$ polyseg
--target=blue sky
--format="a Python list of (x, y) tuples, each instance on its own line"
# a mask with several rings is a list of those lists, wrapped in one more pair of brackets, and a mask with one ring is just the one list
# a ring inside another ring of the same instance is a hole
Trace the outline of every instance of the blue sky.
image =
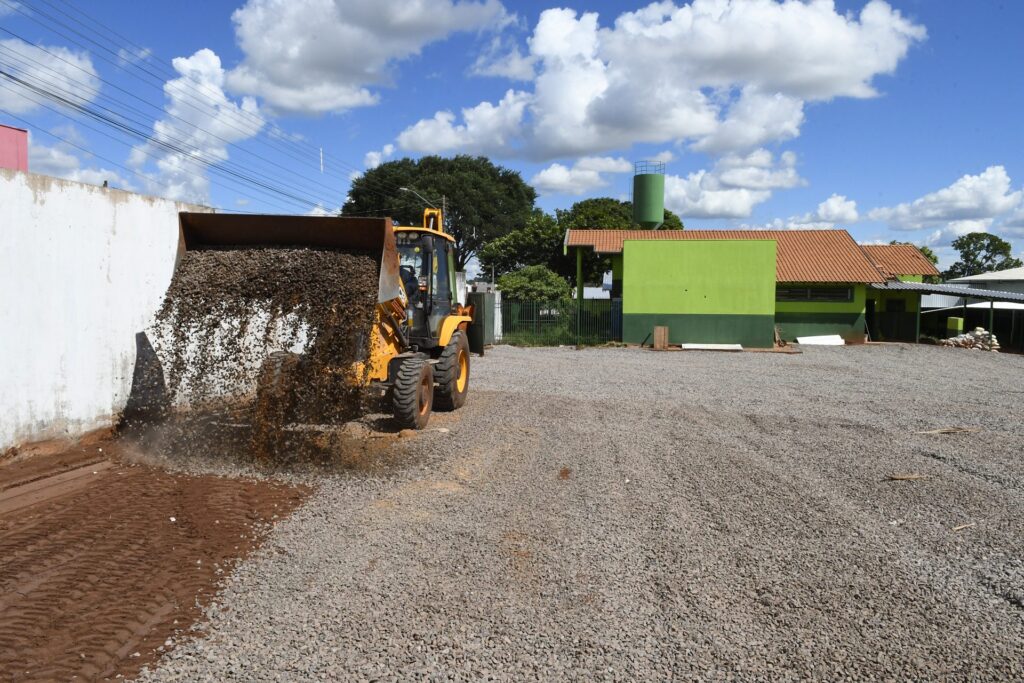
[(129, 117), (128, 125), (158, 140), (147, 143), (84, 117), (0, 77), (0, 121), (33, 129), (32, 170), (247, 211), (303, 212), (338, 208), (351, 177), (379, 160), (426, 154), (480, 153), (518, 171), (541, 191), (539, 205), (550, 211), (589, 196), (627, 197), (633, 160), (667, 159), (667, 203), (691, 227), (846, 227), (862, 242), (897, 239), (931, 245), (947, 265), (955, 257), (948, 243), (959, 234), (985, 229), (1011, 240), (1018, 255), (1024, 250), (1023, 40), (1024, 3), (921, 0), (810, 2), (700, 0), (657, 3), (590, 2), (561, 5), (547, 2), (352, 0), (244, 0), (195, 3), (34, 0), (0, 0), (0, 69), (92, 111)]

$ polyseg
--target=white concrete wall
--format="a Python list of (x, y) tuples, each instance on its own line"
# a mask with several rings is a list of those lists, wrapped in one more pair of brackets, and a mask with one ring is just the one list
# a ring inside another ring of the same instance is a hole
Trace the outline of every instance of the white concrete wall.
[(0, 170), (0, 361), (0, 452), (12, 445), (51, 438), (70, 437), (113, 424), (130, 391), (135, 360), (135, 335), (148, 327), (170, 283), (179, 241), (178, 212), (209, 210), (166, 200), (16, 171)]

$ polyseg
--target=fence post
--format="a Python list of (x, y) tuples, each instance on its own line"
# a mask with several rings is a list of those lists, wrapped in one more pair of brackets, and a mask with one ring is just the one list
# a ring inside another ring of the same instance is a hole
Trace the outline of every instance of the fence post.
[(578, 299), (575, 303), (574, 310), (575, 308), (575, 344), (578, 349), (580, 346), (580, 331), (582, 307), (582, 299)]

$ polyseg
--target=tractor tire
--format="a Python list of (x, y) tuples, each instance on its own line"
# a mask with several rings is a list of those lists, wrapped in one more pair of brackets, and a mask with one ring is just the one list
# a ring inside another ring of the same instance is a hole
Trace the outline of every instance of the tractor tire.
[(470, 370), (470, 351), (465, 332), (457, 329), (443, 351), (433, 369), (436, 385), (434, 403), (437, 409), (447, 411), (456, 410), (465, 404), (468, 393)]
[(402, 429), (423, 429), (429, 421), (433, 403), (434, 383), (433, 373), (430, 365), (423, 357), (410, 357), (403, 360), (397, 372), (392, 389), (393, 410), (396, 421)]

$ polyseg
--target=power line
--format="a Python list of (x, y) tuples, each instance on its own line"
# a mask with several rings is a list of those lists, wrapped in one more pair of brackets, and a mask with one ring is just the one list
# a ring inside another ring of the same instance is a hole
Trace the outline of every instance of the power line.
[(260, 187), (266, 190), (311, 206), (316, 206), (318, 201), (292, 194), (244, 173), (233, 170), (196, 157), (187, 150), (138, 130), (125, 123), (51, 91), (36, 86), (21, 78), (0, 69), (0, 75), (44, 97), (98, 121), (119, 129), (144, 141), (148, 141), (167, 150), (193, 160), (212, 170), (218, 170)]
[[(17, 121), (23, 125), (30, 126), (32, 130), (41, 132), (59, 141), (105, 162), (124, 171), (135, 175), (147, 181), (157, 184), (163, 185), (166, 189), (170, 190), (169, 186), (139, 171), (127, 167), (103, 156), (95, 153), (49, 130), (33, 125), (28, 121), (4, 109), (0, 109), (0, 113), (12, 120)], [(210, 206), (218, 211), (249, 214), (250, 212), (240, 210), (230, 209), (214, 206)]]
[[(112, 34), (129, 45), (135, 48), (137, 55), (147, 49), (119, 33), (104, 23), (97, 20), (84, 11), (76, 7), (71, 3), (65, 0), (64, 4), (70, 9), (107, 33)], [(51, 21), (68, 29), (109, 53), (117, 58), (119, 62), (113, 65), (123, 70), (125, 65), (120, 55), (120, 51), (116, 52), (98, 43), (90, 37), (86, 36), (35, 7), (37, 12), (46, 17)], [(158, 58), (153, 61), (158, 66), (162, 66), (165, 75), (169, 75), (173, 78), (178, 79), (180, 75), (171, 64)], [(263, 119), (245, 110), (241, 110), (228, 112), (238, 119), (244, 116), (249, 118), (251, 122), (255, 122), (261, 125), (264, 123)], [(56, 6), (52, 0), (42, 0), (49, 6), (53, 8), (67, 18), (85, 28), (83, 22), (70, 16), (68, 13)], [(328, 158), (337, 162), (352, 171), (362, 174), (363, 170), (329, 154)], [(134, 63), (129, 63), (133, 66), (154, 78), (162, 85), (164, 78)], [(399, 191), (399, 186), (375, 179), (374, 184), (378, 187), (386, 187), (391, 191)], [(322, 153), (322, 148), (302, 141), (312, 153)], [(264, 133), (270, 141), (280, 141), (266, 132)], [(345, 182), (350, 182), (348, 178), (338, 175), (334, 176)], [(207, 84), (199, 84), (211, 92), (220, 93), (211, 89)], [(298, 143), (294, 141), (286, 141), (297, 147)], [(197, 85), (193, 83), (193, 89), (199, 91)], [(109, 42), (121, 48), (114, 40)], [(202, 104), (207, 105), (205, 100), (199, 100)], [(298, 160), (306, 161), (306, 157), (302, 157)], [(8, 0), (0, 0), (2, 2), (9, 4)], [(85, 49), (81, 43), (74, 42)], [(58, 35), (64, 35), (57, 31)]]
[[(140, 172), (128, 169), (124, 166), (92, 152), (74, 143), (65, 140), (69, 144), (87, 153), (95, 156), (163, 187), (171, 189), (166, 183), (152, 178)], [(45, 103), (16, 90), (6, 83), (0, 81), (0, 87), (16, 93), (34, 103), (58, 115), (68, 119), (74, 121), (67, 113), (49, 106)], [(280, 204), (262, 197), (257, 197), (236, 188), (232, 190), (250, 199), (276, 205), (286, 211), (289, 209)], [(128, 144), (123, 141), (104, 131), (79, 121), (78, 124), (101, 135), (121, 144)], [(32, 129), (37, 127), (24, 119), (11, 116), (26, 124)], [(155, 160), (160, 159), (143, 148), (142, 153)], [(226, 182), (239, 182), (231, 178), (224, 178)], [(59, 137), (49, 131), (39, 128), (52, 136)], [(302, 202), (301, 206), (308, 206), (307, 202)]]
[[(22, 78), (38, 85), (40, 83), (56, 90), (60, 94), (69, 99), (74, 99), (74, 95), (63, 89), (57, 83), (37, 77), (33, 79), (26, 74), (21, 74)], [(114, 116), (120, 117), (143, 128), (147, 127), (148, 123), (125, 115), (101, 104), (98, 96), (93, 104)], [(261, 179), (271, 182), (278, 182), (297, 192), (303, 192), (306, 187), (298, 187), (291, 183), (284, 182), (279, 179), (269, 180), (265, 174), (257, 174)], [(168, 140), (181, 146), (188, 146), (192, 144), (186, 139), (176, 137), (165, 131), (162, 135)], [(236, 170), (240, 167), (236, 164), (225, 160), (213, 159), (206, 162)], [(142, 116), (147, 116), (143, 111), (108, 96), (103, 96), (107, 99), (138, 113)], [(317, 196), (308, 194), (319, 204), (330, 204)], [(0, 52), (9, 52), (1, 44)], [(25, 62), (16, 54), (15, 58), (21, 63)], [(47, 69), (46, 65), (34, 62), (42, 68)], [(253, 171), (242, 168), (243, 172), (254, 173)], [(89, 91), (87, 87), (83, 85), (83, 90)], [(95, 90), (90, 93), (98, 95)]]
[[(222, 142), (227, 146), (232, 146), (252, 156), (269, 164), (270, 162), (258, 155), (201, 127), (191, 123), (136, 95), (102, 78), (95, 76), (98, 80), (118, 90), (158, 111), (162, 115), (175, 119)], [(51, 67), (28, 56), (19, 54), (7, 48), (0, 46), (5, 52), (13, 55), (22, 63), (31, 63), (52, 73), (57, 74)], [(65, 75), (58, 75), (80, 87), (91, 96), (97, 98), (101, 96), (98, 90), (81, 81)], [(69, 65), (87, 74), (91, 79), (95, 75), (39, 45), (28, 43)], [(103, 96), (123, 107), (128, 108), (143, 116), (147, 115), (137, 108), (120, 101), (108, 95)], [(338, 188), (330, 187), (314, 180), (313, 182), (331, 193), (337, 192)], [(24, 42), (23, 38), (0, 26), (0, 30)], [(301, 178), (305, 183), (310, 180), (278, 164), (277, 169), (285, 169)]]
[[(292, 149), (286, 146), (284, 140), (274, 137), (267, 131), (272, 128), (265, 120), (243, 109), (232, 108), (225, 111), (215, 109), (207, 100), (205, 96), (200, 100), (191, 95), (192, 91), (199, 92), (199, 86), (208, 87), (205, 83), (197, 83), (175, 72), (171, 73), (181, 96), (187, 96), (192, 102), (180, 98), (180, 103), (204, 114), (212, 114), (227, 125), (242, 133), (247, 137), (251, 137), (264, 144), (292, 158), (302, 162), (309, 161), (304, 157), (296, 157)], [(42, 10), (35, 6), (34, 11), (59, 26), (63, 27), (117, 58), (117, 63), (101, 55), (97, 55), (102, 59), (125, 73), (145, 82), (141, 77), (133, 74), (125, 68), (129, 65), (142, 72), (154, 79), (161, 85), (160, 89), (163, 93), (163, 80), (159, 75), (132, 62), (126, 62), (119, 53), (114, 51)], [(271, 163), (262, 157), (238, 145), (188, 122), (158, 106), (104, 79), (99, 80), (155, 109), (164, 115), (174, 118), (211, 136), (229, 145), (241, 150), (257, 159), (266, 163)], [(378, 180), (366, 178), (364, 182), (364, 189), (382, 197), (393, 199), (398, 186)], [(88, 71), (39, 45), (33, 43), (7, 29), (0, 27), (3, 31), (25, 43), (33, 46), (85, 73), (91, 78), (98, 77), (93, 72)], [(86, 46), (58, 30), (54, 30), (32, 15), (22, 11), (20, 7), (5, 0), (0, 1), (16, 11), (63, 37), (83, 49), (88, 50)], [(67, 3), (68, 7), (73, 9), (94, 24), (103, 28), (108, 32), (118, 36), (135, 47), (138, 53), (145, 49), (122, 36), (102, 23), (91, 18), (85, 12), (75, 9), (73, 5)], [(245, 117), (258, 126), (258, 131), (243, 130), (224, 120), (225, 116), (234, 118), (238, 121)], [(307, 182), (311, 180), (280, 164), (275, 164), (277, 170), (285, 169)], [(82, 23), (56, 7), (48, 0), (44, 0), (50, 6), (56, 9), (66, 17), (84, 27)], [(331, 193), (339, 190), (312, 180), (312, 184), (318, 185)], [(357, 172), (362, 173), (360, 169), (339, 160), (341, 164)], [(198, 102), (208, 109), (206, 113), (191, 103)], [(265, 141), (258, 136), (261, 132), (268, 137), (270, 141)], [(125, 103), (109, 98), (122, 106), (129, 107)], [(331, 204), (317, 200), (316, 205)], [(288, 144), (299, 147), (294, 141), (287, 141)], [(352, 181), (348, 178), (340, 178), (347, 183)], [(215, 94), (219, 96), (224, 95), (218, 89)], [(308, 148), (317, 149), (306, 142)], [(47, 67), (32, 59), (39, 66)], [(132, 108), (137, 112), (143, 114), (136, 108)], [(388, 191), (381, 191), (384, 186)]]

